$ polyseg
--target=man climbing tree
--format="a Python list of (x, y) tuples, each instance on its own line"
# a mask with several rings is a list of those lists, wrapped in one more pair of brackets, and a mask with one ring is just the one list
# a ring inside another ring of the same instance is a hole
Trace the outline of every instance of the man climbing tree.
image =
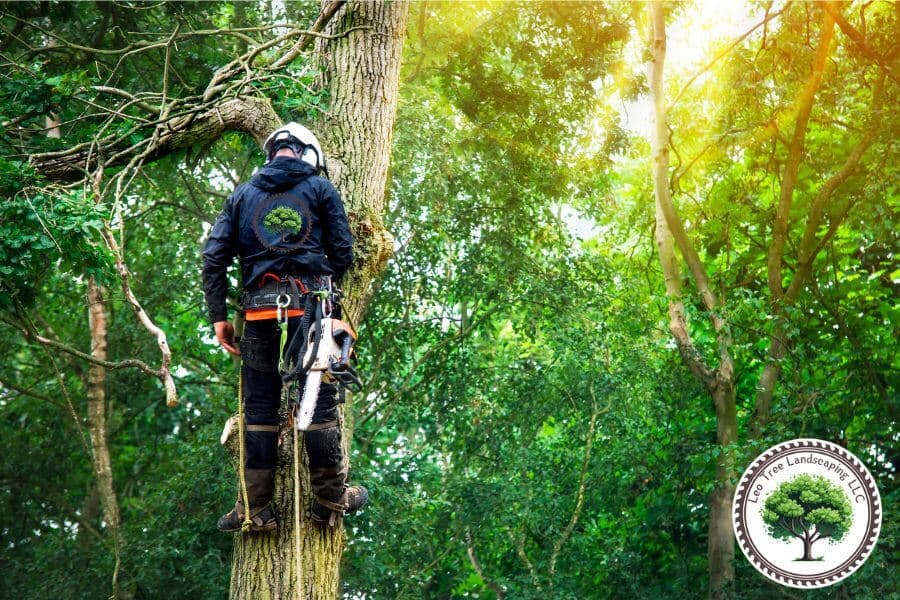
[[(289, 353), (302, 347), (294, 341), (309, 332), (301, 325), (302, 303), (311, 308), (309, 289), (331, 290), (330, 276), (338, 281), (352, 262), (352, 237), (340, 197), (328, 180), (318, 174), (324, 167), (321, 148), (313, 133), (297, 123), (288, 123), (270, 136), (264, 145), (269, 161), (247, 184), (239, 185), (226, 202), (205, 245), (203, 275), (206, 298), (217, 339), (226, 351), (242, 357), (240, 394), (247, 423), (238, 422), (241, 438), (240, 493), (234, 509), (219, 520), (218, 526), (221, 531), (268, 531), (278, 526), (270, 503), (274, 493), (282, 380), (278, 366), (281, 352)], [(337, 513), (354, 512), (366, 503), (368, 496), (365, 487), (347, 487), (337, 406), (338, 387), (323, 382), (312, 422), (304, 437), (309, 460), (311, 482), (315, 498), (311, 511), (312, 520), (334, 525)], [(235, 256), (239, 255), (243, 274), (242, 304), (247, 324), (237, 350), (233, 327), (226, 319), (227, 269)], [(299, 240), (288, 244), (284, 237), (287, 231), (301, 233)], [(301, 353), (288, 361), (296, 364), (305, 360)], [(279, 325), (284, 327), (281, 344), (277, 344)], [(274, 236), (267, 237), (264, 230), (273, 230)]]
[[(142, 360), (102, 361), (108, 369), (137, 369), (161, 382), (168, 405), (177, 405), (178, 395), (170, 367), (174, 359), (163, 329), (153, 319), (172, 308), (171, 299), (162, 307), (141, 304), (142, 287), (131, 284), (163, 273), (162, 268), (142, 272), (139, 255), (127, 230), (136, 223), (126, 198), (145, 184), (155, 188), (158, 180), (178, 191), (164, 202), (180, 208), (200, 190), (181, 181), (185, 162), (208, 170), (225, 155), (238, 156), (238, 131), (260, 146), (291, 114), (305, 112), (329, 143), (331, 179), (346, 203), (347, 218), (357, 244), (353, 267), (343, 278), (345, 312), (357, 323), (363, 318), (373, 279), (384, 267), (393, 246), (381, 219), (399, 79), (399, 67), (408, 7), (404, 2), (347, 3), (335, 1), (286, 6), (288, 25), (276, 28), (274, 16), (242, 3), (212, 11), (167, 2), (138, 9), (123, 5), (21, 4), (3, 14), (5, 56), (36, 67), (16, 67), (16, 88), (36, 90), (28, 105), (12, 103), (7, 109), (23, 118), (4, 124), (3, 140), (15, 145), (16, 161), (0, 160), (0, 170), (13, 175), (3, 193), (22, 196), (11, 208), (23, 205), (36, 235), (43, 235), (44, 214), (29, 216), (47, 206), (83, 208), (93, 215), (90, 228), (74, 222), (78, 231), (94, 231), (97, 239), (46, 233), (47, 247), (63, 254), (74, 273), (104, 274), (103, 283), (120, 295), (139, 323), (160, 348), (158, 368)], [(342, 526), (311, 529), (304, 514), (299, 529), (283, 519), (273, 535), (235, 536), (230, 586), (232, 597), (337, 597), (340, 561), (345, 546)], [(78, 338), (78, 332), (42, 324), (38, 331), (23, 317), (19, 329), (31, 345), (52, 346), (82, 360), (86, 355), (64, 342)], [(126, 553), (111, 568), (114, 590), (137, 585), (128, 568), (133, 558)], [(24, 267), (2, 281), (43, 282), (32, 267), (54, 264), (23, 254)], [(276, 510), (292, 505), (293, 491), (281, 468), (276, 476)], [(197, 43), (205, 68), (197, 69), (197, 54), (178, 51), (186, 43)], [(52, 138), (42, 133), (51, 114), (62, 136)], [(262, 225), (258, 233), (270, 243), (283, 235)], [(241, 171), (234, 162), (218, 171), (231, 178)], [(304, 468), (303, 503), (312, 502)], [(159, 243), (152, 254), (160, 262), (168, 246)], [(47, 290), (61, 291), (73, 286), (48, 281)], [(285, 244), (304, 235), (285, 232)], [(318, 103), (327, 91), (328, 110)], [(27, 100), (13, 91), (5, 97)], [(300, 212), (301, 229), (309, 216)], [(111, 477), (119, 457), (113, 455)], [(205, 209), (195, 215), (205, 220)]]

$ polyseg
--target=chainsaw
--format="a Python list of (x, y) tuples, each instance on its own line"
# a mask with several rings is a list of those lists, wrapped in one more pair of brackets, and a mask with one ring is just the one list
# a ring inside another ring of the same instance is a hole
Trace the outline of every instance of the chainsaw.
[(316, 406), (321, 383), (335, 383), (353, 392), (362, 390), (362, 383), (355, 369), (350, 363), (356, 335), (348, 323), (336, 318), (324, 317), (317, 320), (310, 328), (305, 353), (302, 360), (303, 365), (309, 365), (298, 409), (295, 415), (295, 426), (298, 430), (305, 431), (311, 423)]

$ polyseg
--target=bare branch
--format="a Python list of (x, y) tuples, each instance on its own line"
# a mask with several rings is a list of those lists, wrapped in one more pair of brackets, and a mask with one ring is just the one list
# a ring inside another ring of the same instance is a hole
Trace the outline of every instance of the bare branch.
[[(345, 2), (345, 0), (334, 0), (324, 7), (320, 14), (308, 31), (312, 34), (322, 31), (337, 11)], [(310, 35), (300, 39), (288, 52), (273, 63), (272, 67), (279, 68), (289, 63), (312, 42), (314, 36)]]
[(499, 600), (505, 600), (505, 591), (502, 586), (491, 580), (486, 577), (480, 564), (475, 554), (474, 544), (472, 539), (471, 532), (467, 527), (466, 531), (467, 553), (471, 564), (479, 576), (490, 589), (494, 591), (498, 599)]
[[(130, 275), (124, 260), (123, 241), (118, 241), (110, 228), (108, 221), (104, 225), (104, 237), (115, 258), (117, 271), (120, 277), (122, 289), (126, 300), (131, 306), (136, 316), (143, 326), (155, 337), (162, 356), (158, 377), (163, 384), (166, 394), (167, 407), (176, 407), (178, 403), (176, 386), (170, 372), (171, 353), (165, 332), (154, 324), (134, 294), (129, 283)], [(96, 173), (93, 181), (95, 202), (101, 199), (100, 182), (103, 172), (102, 167)], [(124, 238), (124, 222), (119, 218), (121, 238)], [(118, 208), (120, 195), (116, 196), (116, 207)], [(134, 169), (133, 173), (137, 175), (138, 169)]]
[(19, 393), (19, 394), (41, 400), (62, 409), (66, 409), (65, 405), (54, 399), (44, 394), (20, 386), (6, 380), (0, 379), (0, 387)]
[(120, 96), (130, 100), (144, 110), (158, 116), (160, 113), (160, 108), (149, 104), (137, 98), (132, 94), (124, 90), (109, 86), (93, 86), (90, 88), (97, 92)]
[(160, 372), (154, 369), (139, 359), (126, 359), (119, 361), (102, 360), (67, 345), (57, 340), (40, 335), (31, 325), (24, 325), (0, 316), (0, 321), (18, 331), (27, 339), (32, 340), (43, 346), (56, 349), (92, 364), (98, 365), (111, 370), (126, 368), (136, 368), (143, 372), (157, 378), (161, 376)]
[(575, 504), (570, 520), (564, 530), (554, 542), (549, 561), (549, 579), (551, 586), (555, 576), (557, 560), (563, 545), (568, 541), (579, 519), (584, 503), (586, 483), (594, 436), (597, 417), (610, 409), (608, 405), (605, 409), (598, 409), (594, 395), (593, 385), (590, 385), (590, 391), (593, 402), (593, 408), (587, 431), (585, 435), (585, 447)]

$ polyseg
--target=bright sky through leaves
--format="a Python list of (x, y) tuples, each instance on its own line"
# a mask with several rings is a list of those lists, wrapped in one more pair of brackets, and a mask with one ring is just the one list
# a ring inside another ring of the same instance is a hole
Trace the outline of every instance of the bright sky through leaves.
[[(674, 20), (667, 28), (667, 47), (665, 67), (668, 81), (666, 93), (669, 101), (680, 90), (682, 83), (706, 65), (722, 47), (746, 32), (763, 18), (763, 11), (755, 8), (743, 0), (701, 0), (689, 4), (676, 15)], [(622, 116), (622, 126), (648, 139), (652, 131), (652, 103), (649, 96), (645, 95), (636, 101), (628, 102)], [(636, 35), (632, 40), (630, 51), (633, 69), (642, 71), (641, 52), (644, 38)], [(715, 71), (700, 76), (693, 86), (699, 85)]]

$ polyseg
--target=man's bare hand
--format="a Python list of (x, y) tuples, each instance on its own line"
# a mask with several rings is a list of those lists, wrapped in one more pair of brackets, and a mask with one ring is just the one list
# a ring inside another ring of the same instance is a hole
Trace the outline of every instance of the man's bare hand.
[(216, 337), (221, 346), (228, 352), (236, 356), (240, 356), (240, 351), (235, 342), (235, 333), (233, 325), (227, 321), (221, 321), (214, 323)]

